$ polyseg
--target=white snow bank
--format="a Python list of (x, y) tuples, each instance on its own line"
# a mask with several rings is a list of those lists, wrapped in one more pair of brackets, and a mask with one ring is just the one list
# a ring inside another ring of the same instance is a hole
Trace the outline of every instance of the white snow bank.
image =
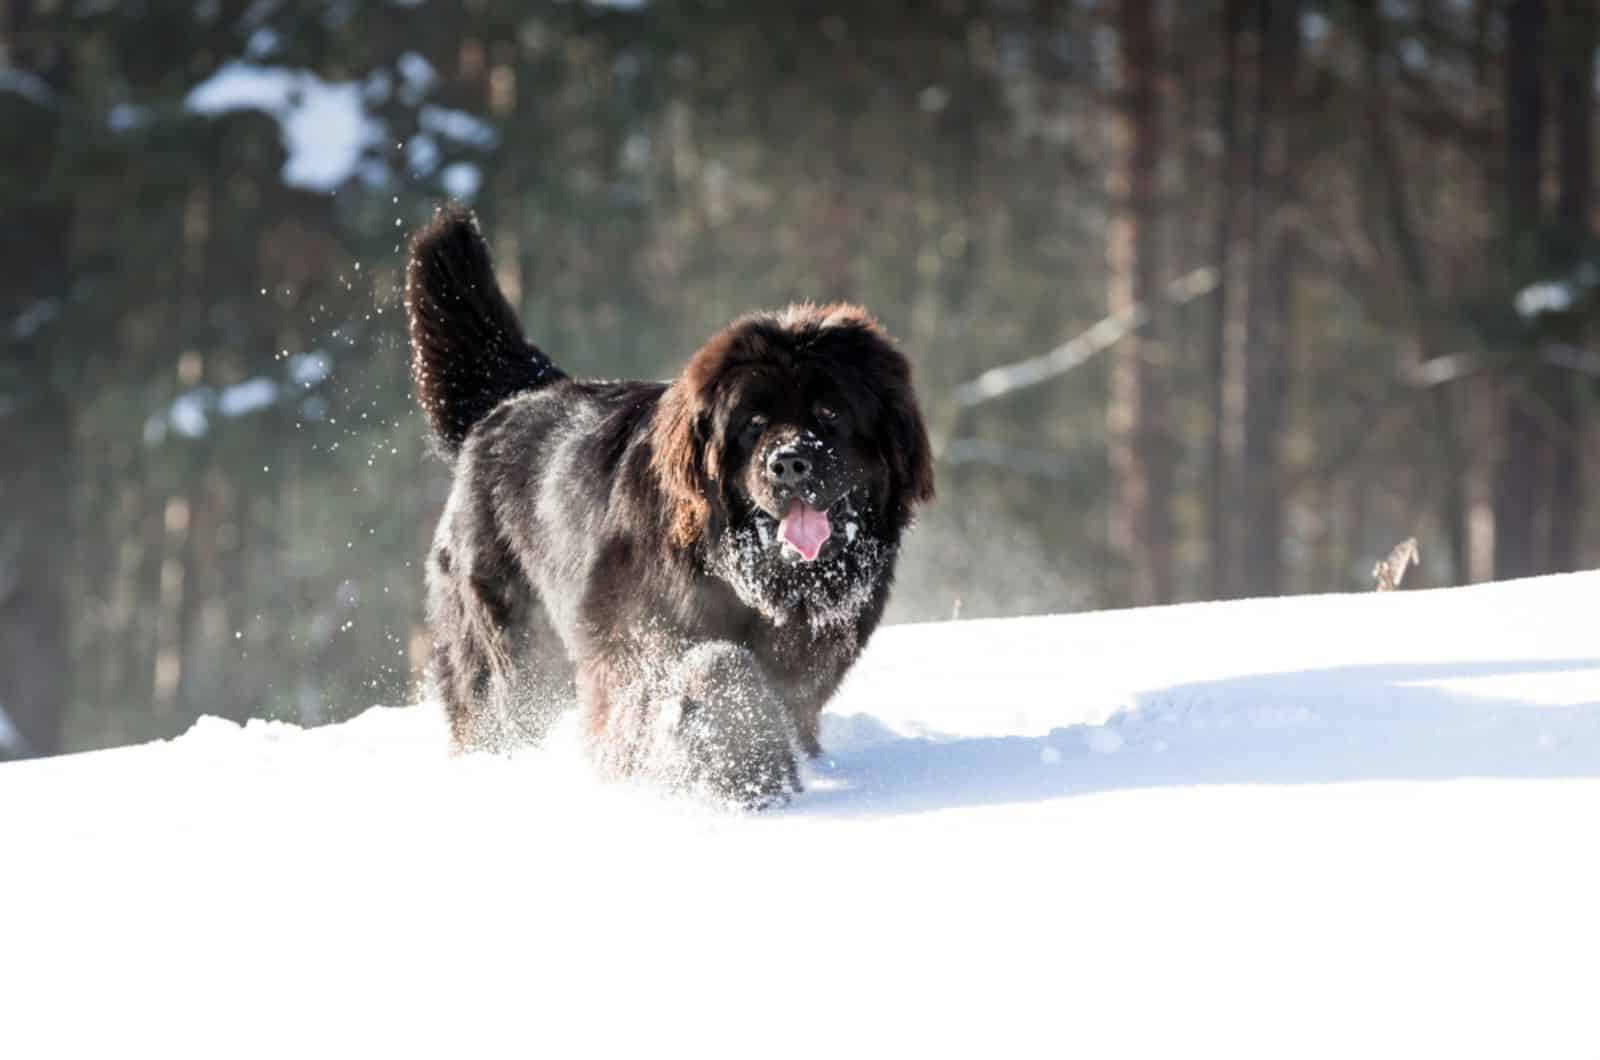
[(747, 817), (591, 777), (569, 724), (543, 749), (511, 759), (445, 757), (443, 723), (433, 706), (372, 710), (348, 724), (320, 729), (208, 719), (170, 743), (0, 767), (0, 987), (8, 1046), (27, 1056), (108, 1054), (150, 1042), (169, 1055), (535, 1055), (944, 1056), (1595, 1056), (1600, 1046), (1593, 968), (1600, 945), (1600, 633), (1593, 617), (1600, 573), (1448, 591), (1323, 597), (886, 629), (834, 704), (807, 793), (781, 812)]

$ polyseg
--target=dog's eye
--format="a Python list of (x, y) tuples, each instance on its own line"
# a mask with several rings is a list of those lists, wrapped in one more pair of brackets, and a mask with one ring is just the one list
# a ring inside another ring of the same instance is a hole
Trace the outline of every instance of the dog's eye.
[(768, 419), (765, 415), (756, 414), (747, 419), (744, 426), (743, 433), (753, 437), (766, 427)]
[(818, 420), (825, 423), (833, 422), (837, 417), (837, 413), (829, 406), (820, 404), (815, 407), (814, 412)]

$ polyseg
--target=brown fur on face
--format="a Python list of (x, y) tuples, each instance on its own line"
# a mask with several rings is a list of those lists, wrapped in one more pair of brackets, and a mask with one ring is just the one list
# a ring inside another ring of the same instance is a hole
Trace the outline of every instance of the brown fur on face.
[(663, 394), (655, 422), (652, 467), (669, 502), (667, 530), (671, 544), (677, 549), (688, 549), (704, 535), (710, 515), (705, 484), (711, 477), (704, 467), (701, 456), (704, 445), (699, 413), (692, 393), (680, 382)]

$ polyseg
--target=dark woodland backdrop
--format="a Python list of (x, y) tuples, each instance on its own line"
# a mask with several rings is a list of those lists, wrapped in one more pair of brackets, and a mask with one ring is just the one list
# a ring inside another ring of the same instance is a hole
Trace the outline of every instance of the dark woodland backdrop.
[[(420, 648), (419, 557), (446, 489), (447, 469), (427, 454), (409, 396), (398, 285), (402, 236), (448, 193), (476, 205), (531, 334), (575, 373), (664, 376), (729, 316), (803, 297), (864, 301), (915, 354), (940, 453), (939, 496), (905, 558), (894, 620), (945, 619), (1236, 596), (1371, 588), (1373, 563), (1411, 534), (1423, 552), (1409, 589), (1599, 564), (1594, 141), (1597, 12), (1590, 0), (1078, 0), (947, 0), (929, 3), (497, 2), (0, 0), (0, 694), (11, 755), (87, 748), (180, 733), (201, 713), (326, 721), (411, 695)], [(1054, 350), (1053, 359), (963, 383)]]

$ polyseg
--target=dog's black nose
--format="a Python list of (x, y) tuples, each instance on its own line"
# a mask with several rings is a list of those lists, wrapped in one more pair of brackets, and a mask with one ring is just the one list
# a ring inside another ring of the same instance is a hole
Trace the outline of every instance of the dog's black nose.
[(812, 461), (801, 453), (797, 447), (791, 445), (781, 447), (770, 454), (767, 460), (767, 469), (772, 479), (779, 485), (794, 487), (801, 485), (810, 480), (813, 468)]

